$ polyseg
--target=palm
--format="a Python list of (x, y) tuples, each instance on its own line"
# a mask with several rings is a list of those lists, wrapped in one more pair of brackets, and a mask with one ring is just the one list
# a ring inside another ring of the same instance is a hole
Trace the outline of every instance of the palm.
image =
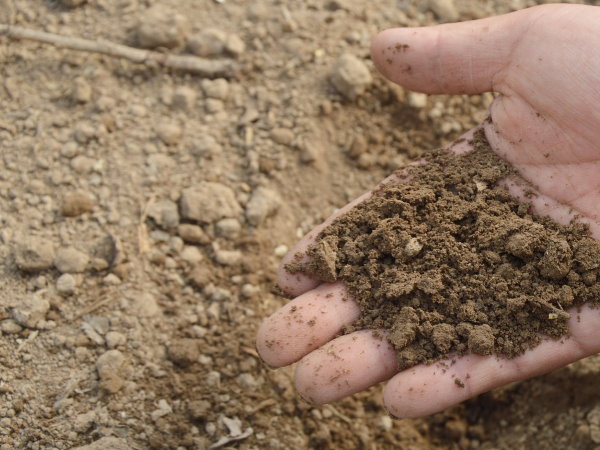
[[(534, 210), (564, 223), (579, 215), (589, 222), (594, 236), (600, 238), (596, 211), (600, 195), (600, 113), (596, 112), (600, 99), (600, 47), (592, 39), (600, 34), (600, 8), (555, 5), (526, 10), (510, 15), (462, 24), (453, 24), (432, 28), (386, 30), (373, 43), (373, 57), (378, 68), (389, 78), (411, 89), (431, 93), (478, 93), (493, 90), (500, 93), (490, 108), (491, 120), (482, 125), (494, 151), (512, 164), (528, 182), (536, 186), (539, 195), (531, 200)], [(257, 346), (264, 360), (272, 366), (282, 366), (298, 361), (296, 384), (302, 396), (315, 403), (329, 402), (389, 379), (384, 395), (386, 406), (396, 416), (418, 416), (432, 413), (499, 385), (539, 374), (600, 351), (596, 330), (600, 327), (600, 312), (587, 309), (574, 315), (570, 324), (571, 338), (563, 342), (547, 341), (520, 357), (510, 360), (472, 355), (461, 357), (446, 373), (433, 366), (420, 365), (397, 374), (395, 355), (389, 344), (366, 331), (335, 337), (344, 326), (354, 321), (360, 312), (356, 303), (347, 300), (342, 284), (321, 284), (310, 278), (289, 274), (281, 270), (279, 284), (296, 298), (266, 320), (259, 332)], [(327, 221), (300, 241), (289, 257), (304, 250)], [(394, 53), (392, 49), (399, 42), (409, 45), (409, 51)], [(511, 183), (507, 186), (517, 196), (523, 194), (518, 185)], [(469, 150), (464, 142), (451, 147), (456, 152)], [(464, 390), (454, 383), (454, 376), (466, 381)], [(361, 197), (338, 213), (352, 207)]]

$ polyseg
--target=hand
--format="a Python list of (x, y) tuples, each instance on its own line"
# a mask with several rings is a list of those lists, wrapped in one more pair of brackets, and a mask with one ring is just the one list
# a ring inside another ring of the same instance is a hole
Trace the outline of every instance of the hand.
[[(490, 108), (491, 121), (481, 124), (494, 151), (514, 166), (525, 180), (537, 187), (538, 194), (531, 202), (535, 213), (551, 216), (560, 223), (567, 223), (577, 214), (589, 223), (593, 237), (600, 237), (600, 8), (592, 6), (546, 5), (484, 20), (422, 28), (389, 29), (379, 34), (373, 41), (372, 54), (375, 64), (385, 76), (409, 89), (434, 94), (474, 94), (492, 91), (499, 93)], [(415, 417), (431, 414), (498, 386), (544, 373), (600, 351), (600, 310), (586, 307), (572, 313), (569, 338), (559, 341), (545, 341), (534, 349), (512, 360), (492, 356), (464, 355), (444, 373), (435, 365), (419, 365), (398, 373), (395, 352), (385, 340), (377, 339), (368, 329), (336, 338), (341, 328), (357, 319), (359, 312), (357, 304), (348, 297), (341, 283), (323, 284), (304, 275), (292, 275), (281, 269), (278, 280), (283, 289), (297, 297), (265, 321), (258, 333), (257, 347), (266, 364), (277, 367), (299, 361), (296, 372), (296, 387), (303, 397), (316, 404), (334, 401), (385, 380), (384, 402), (391, 414), (401, 417)], [(333, 217), (304, 237), (283, 261), (288, 263), (297, 252), (303, 252)], [(451, 146), (454, 152), (469, 151), (468, 144), (464, 142)], [(523, 194), (513, 182), (508, 187), (516, 197)], [(370, 194), (366, 194), (340, 211), (339, 215)], [(454, 383), (455, 377), (463, 380), (464, 388)]]

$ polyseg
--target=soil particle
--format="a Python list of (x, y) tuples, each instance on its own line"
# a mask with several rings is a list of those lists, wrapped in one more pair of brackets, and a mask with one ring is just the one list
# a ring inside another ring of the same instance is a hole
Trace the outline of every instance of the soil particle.
[(16, 323), (24, 327), (31, 328), (37, 328), (43, 320), (50, 309), (50, 305), (47, 299), (44, 298), (41, 293), (35, 293), (30, 295), (12, 309), (12, 317)]
[(235, 197), (234, 191), (229, 187), (219, 183), (213, 182), (204, 182), (184, 190), (181, 195), (180, 206), (181, 215), (184, 219), (201, 223), (210, 223), (218, 221), (219, 219), (236, 217), (241, 213), (241, 209)]
[(197, 244), (207, 244), (211, 241), (209, 237), (202, 228), (196, 225), (190, 224), (180, 224), (177, 229), (179, 235), (186, 243)]
[(51, 268), (54, 262), (55, 254), (54, 246), (51, 241), (40, 237), (27, 237), (16, 243), (15, 255), (16, 265), (23, 271), (33, 273), (43, 271)]
[(148, 207), (147, 214), (159, 227), (167, 230), (178, 227), (180, 219), (177, 204), (170, 200), (162, 200), (155, 203), (153, 203)]
[(139, 20), (135, 33), (137, 38), (137, 42), (140, 47), (147, 48), (154, 48), (159, 47), (172, 48), (181, 46), (185, 40), (186, 22), (185, 18), (181, 15), (161, 5), (157, 5), (148, 9), (141, 14)]
[(87, 254), (73, 247), (62, 247), (57, 252), (54, 264), (57, 270), (62, 273), (80, 273), (85, 271), (89, 262), (89, 258)]
[(176, 364), (183, 367), (188, 366), (198, 361), (200, 355), (199, 346), (199, 341), (195, 339), (185, 338), (183, 339), (175, 340), (168, 345), (167, 352), (168, 358)]
[(600, 289), (596, 282), (600, 245), (588, 237), (588, 228), (580, 224), (561, 226), (549, 219), (527, 214), (528, 208), (509, 196), (505, 189), (496, 186), (497, 181), (515, 175), (511, 168), (491, 152), (483, 134), (479, 133), (473, 142), (475, 150), (457, 158), (441, 150), (427, 157), (428, 163), (410, 168), (411, 183), (391, 183), (381, 186), (370, 198), (336, 220), (319, 235), (317, 242), (308, 248), (309, 262), (301, 268), (327, 282), (338, 280), (345, 283), (361, 308), (360, 320), (348, 331), (365, 328), (389, 330), (389, 339), (399, 354), (400, 369), (422, 362), (432, 362), (452, 353), (497, 354), (513, 358), (538, 344), (544, 336), (556, 339), (566, 335), (569, 316), (562, 307), (598, 301)]
[(270, 216), (276, 213), (279, 208), (281, 203), (281, 199), (278, 193), (270, 189), (263, 187), (258, 187), (252, 194), (246, 206), (246, 217), (249, 223), (254, 226), (259, 226)]
[(353, 100), (364, 92), (372, 82), (372, 77), (366, 65), (362, 61), (352, 54), (347, 53), (339, 57), (335, 64), (331, 73), (331, 82), (338, 92), (348, 99)]
[(71, 192), (65, 195), (61, 207), (61, 213), (63, 216), (72, 217), (78, 216), (85, 213), (90, 212), (94, 209), (95, 203), (94, 199), (86, 192), (82, 191), (74, 191), (76, 192)]

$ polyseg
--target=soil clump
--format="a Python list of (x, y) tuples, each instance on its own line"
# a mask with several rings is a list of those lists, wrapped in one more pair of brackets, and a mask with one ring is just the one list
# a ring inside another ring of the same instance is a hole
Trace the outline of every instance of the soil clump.
[(515, 200), (498, 182), (516, 173), (492, 151), (481, 131), (473, 140), (474, 151), (456, 157), (442, 149), (426, 157), (427, 163), (397, 172), (398, 177), (411, 181), (385, 183), (369, 198), (328, 226), (308, 250), (310, 261), (302, 270), (329, 282), (337, 280), (343, 282), (360, 305), (361, 317), (348, 331), (367, 328), (386, 330), (388, 338), (398, 352), (400, 370), (422, 362), (430, 363), (451, 354), (473, 353), (483, 355), (496, 354), (512, 358), (537, 345), (545, 336), (555, 339), (568, 335), (568, 308), (588, 302), (597, 303), (600, 298), (600, 287), (596, 281), (600, 264), (600, 244), (589, 236), (587, 227), (579, 223), (563, 226), (547, 218), (530, 214), (529, 205)]

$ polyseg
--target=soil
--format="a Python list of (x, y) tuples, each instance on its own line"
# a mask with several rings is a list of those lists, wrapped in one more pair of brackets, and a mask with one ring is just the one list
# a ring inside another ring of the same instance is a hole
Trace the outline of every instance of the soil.
[(475, 150), (457, 157), (445, 150), (429, 153), (420, 164), (401, 170), (396, 176), (407, 181), (386, 183), (369, 198), (336, 220), (319, 234), (317, 241), (306, 250), (310, 260), (304, 271), (327, 282), (342, 281), (360, 305), (361, 316), (349, 329), (384, 329), (398, 354), (399, 369), (403, 370), (421, 362), (430, 363), (453, 354), (473, 353), (483, 355), (495, 354), (514, 357), (535, 346), (545, 337), (557, 339), (567, 334), (569, 314), (565, 309), (588, 302), (597, 303), (600, 298), (600, 288), (596, 282), (600, 259), (600, 243), (590, 237), (587, 227), (576, 223), (564, 227), (548, 219), (530, 214), (528, 205), (514, 200), (505, 188), (498, 185), (501, 180), (516, 176), (508, 165), (491, 151), (483, 132), (479, 131), (470, 143)]
[[(481, 121), (494, 95), (462, 96), (426, 96), (393, 86), (377, 74), (368, 57), (370, 35), (390, 26), (414, 26), (489, 16), (537, 4), (531, 0), (397, 1), (368, 2), (351, 0), (293, 2), (225, 0), (0, 0), (0, 21), (39, 30), (182, 54), (190, 53), (233, 62), (239, 67), (235, 76), (213, 80), (103, 56), (66, 50), (35, 42), (0, 40), (0, 449), (78, 448), (113, 449), (204, 449), (216, 445), (244, 449), (301, 449), (594, 448), (600, 441), (600, 358), (592, 357), (551, 374), (501, 388), (427, 419), (393, 421), (384, 413), (379, 386), (332, 405), (313, 407), (300, 400), (293, 389), (293, 368), (271, 371), (261, 364), (252, 344), (260, 322), (287, 301), (274, 293), (274, 275), (286, 249), (332, 213), (404, 164), (449, 143)], [(347, 71), (341, 72), (336, 62), (343, 58)]]

